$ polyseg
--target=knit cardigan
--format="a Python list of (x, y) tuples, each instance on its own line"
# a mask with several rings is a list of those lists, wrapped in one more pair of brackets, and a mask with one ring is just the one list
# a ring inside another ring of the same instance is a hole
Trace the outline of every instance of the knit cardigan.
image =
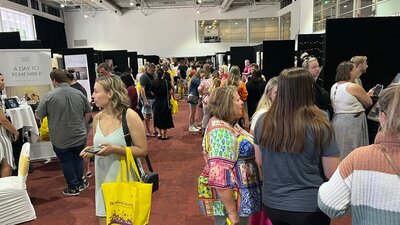
[(374, 144), (356, 149), (342, 161), (330, 180), (319, 188), (318, 203), (321, 210), (326, 213), (329, 217), (334, 218), (344, 215), (349, 208), (351, 209), (352, 221), (352, 225), (400, 225), (400, 178), (388, 162), (379, 145), (383, 145), (386, 150), (393, 160), (397, 167), (400, 167), (400, 138), (391, 137), (379, 132)]

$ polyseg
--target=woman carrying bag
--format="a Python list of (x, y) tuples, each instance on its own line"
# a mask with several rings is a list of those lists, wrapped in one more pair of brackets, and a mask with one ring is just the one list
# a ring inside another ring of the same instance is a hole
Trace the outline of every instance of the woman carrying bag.
[[(100, 150), (94, 154), (86, 152), (93, 146), (88, 146), (82, 151), (80, 155), (85, 158), (90, 158), (95, 156), (95, 176), (96, 188), (95, 192), (96, 210), (96, 215), (99, 219), (99, 224), (106, 224), (106, 211), (103, 198), (102, 185), (105, 182), (115, 182), (120, 170), (120, 156), (125, 156), (127, 152), (125, 148), (126, 144), (122, 127), (122, 112), (127, 109), (126, 115), (128, 123), (127, 123), (132, 141), (132, 145), (128, 146), (131, 152), (134, 157), (139, 157), (147, 155), (147, 143), (144, 126), (140, 118), (130, 107), (130, 101), (123, 83), (119, 77), (112, 76), (100, 77), (96, 80), (92, 97), (97, 107), (103, 109), (94, 117), (93, 128), (94, 136), (93, 141), (94, 147)], [(138, 180), (135, 174), (133, 180)]]

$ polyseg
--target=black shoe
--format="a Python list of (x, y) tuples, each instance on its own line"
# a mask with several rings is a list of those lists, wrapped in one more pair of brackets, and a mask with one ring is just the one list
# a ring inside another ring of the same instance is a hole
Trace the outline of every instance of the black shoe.
[(64, 195), (73, 196), (79, 195), (80, 193), (78, 188), (68, 188), (68, 187), (64, 189), (63, 192)]
[(85, 180), (82, 184), (78, 186), (78, 188), (79, 192), (84, 190), (89, 187), (89, 182), (88, 182)]

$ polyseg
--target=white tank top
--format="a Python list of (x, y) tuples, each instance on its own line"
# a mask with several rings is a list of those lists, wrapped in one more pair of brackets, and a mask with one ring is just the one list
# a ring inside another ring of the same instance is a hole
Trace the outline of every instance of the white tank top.
[(352, 83), (349, 82), (348, 82), (340, 84), (336, 83), (332, 86), (330, 95), (331, 97), (332, 106), (334, 110), (334, 112), (338, 114), (341, 113), (358, 113), (364, 111), (364, 108), (360, 101), (353, 95), (348, 92), (347, 90), (348, 86)]

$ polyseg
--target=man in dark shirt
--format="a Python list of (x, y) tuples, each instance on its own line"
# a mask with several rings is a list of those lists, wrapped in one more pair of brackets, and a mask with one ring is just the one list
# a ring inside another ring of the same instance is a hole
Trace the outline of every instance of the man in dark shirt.
[(317, 58), (311, 56), (306, 58), (305, 58), (302, 64), (302, 67), (310, 72), (314, 80), (315, 80), (313, 88), (314, 96), (314, 100), (315, 104), (318, 108), (322, 110), (329, 120), (330, 118), (331, 113), (329, 113), (333, 110), (331, 108), (330, 95), (323, 87), (322, 83), (323, 81), (319, 77), (321, 71), (320, 68)]
[(153, 104), (155, 99), (151, 92), (151, 85), (153, 78), (154, 80), (155, 69), (155, 65), (152, 63), (148, 63), (146, 66), (146, 72), (141, 76), (140, 81), (140, 88), (141, 100), (143, 105), (142, 110), (145, 120), (145, 126), (147, 134), (147, 136), (154, 136), (153, 132), (150, 131), (150, 121), (152, 117), (153, 112), (152, 109)]
[(68, 69), (66, 74), (67, 78), (67, 84), (68, 82), (70, 86), (80, 91), (87, 97), (87, 93), (85, 89), (81, 84), (77, 82), (73, 74), (74, 74), (75, 70), (71, 69)]

